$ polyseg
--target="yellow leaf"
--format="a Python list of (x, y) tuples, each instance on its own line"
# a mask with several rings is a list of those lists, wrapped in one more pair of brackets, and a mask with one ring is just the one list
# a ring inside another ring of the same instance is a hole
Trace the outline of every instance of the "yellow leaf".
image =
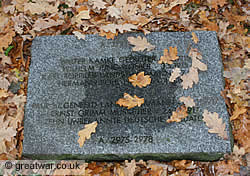
[(224, 124), (222, 118), (219, 118), (218, 114), (216, 112), (212, 113), (208, 112), (209, 111), (205, 109), (203, 115), (203, 120), (210, 129), (207, 131), (211, 133), (215, 133), (217, 134), (224, 139), (227, 139), (228, 138), (227, 134), (225, 130), (225, 122)]
[(131, 82), (134, 87), (139, 86), (137, 87), (143, 88), (141, 87), (145, 87), (151, 83), (151, 79), (149, 75), (144, 76), (144, 72), (140, 72), (140, 73), (137, 74), (139, 75), (134, 74), (128, 78), (129, 82)]
[(179, 122), (183, 119), (188, 116), (187, 109), (185, 106), (180, 106), (182, 107), (178, 107), (175, 112), (174, 110), (171, 117), (170, 118), (170, 119), (167, 120), (167, 123), (175, 122)]
[(194, 101), (190, 96), (186, 97), (183, 96), (179, 98), (180, 101), (184, 103), (186, 107), (194, 107), (195, 106), (195, 102)]
[(177, 47), (169, 47), (169, 52), (168, 49), (164, 49), (164, 55), (162, 56), (161, 57), (159, 61), (157, 62), (160, 64), (164, 63), (173, 64), (172, 60), (173, 61), (176, 60), (180, 57), (177, 56), (178, 50), (177, 52)]
[(124, 93), (124, 98), (121, 98), (115, 103), (121, 106), (128, 107), (126, 108), (130, 109), (136, 106), (140, 107), (144, 102), (144, 98), (140, 98), (135, 95), (134, 96), (133, 98), (131, 95), (130, 95), (126, 93)]
[(80, 146), (81, 148), (85, 142), (85, 140), (90, 139), (91, 135), (91, 133), (95, 133), (96, 132), (96, 128), (98, 124), (96, 121), (90, 124), (85, 125), (84, 129), (80, 130), (78, 133), (79, 137), (78, 142)]
[(156, 47), (155, 46), (149, 43), (148, 42), (146, 38), (144, 36), (143, 38), (140, 36), (136, 37), (138, 38), (134, 37), (129, 37), (127, 38), (129, 43), (132, 45), (134, 45), (136, 46), (131, 49), (134, 51), (144, 51), (146, 49), (148, 51), (152, 50)]
[(195, 41), (193, 42), (197, 44), (199, 40), (197, 36), (193, 31), (192, 33), (192, 40)]

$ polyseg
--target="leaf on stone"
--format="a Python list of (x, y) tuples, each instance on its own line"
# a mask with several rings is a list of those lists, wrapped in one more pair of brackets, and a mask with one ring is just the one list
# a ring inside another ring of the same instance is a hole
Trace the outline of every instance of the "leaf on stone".
[(119, 19), (121, 14), (120, 8), (119, 10), (118, 8), (114, 6), (110, 6), (107, 8), (108, 14), (109, 16), (114, 17), (117, 19)]
[(192, 40), (195, 41), (193, 42), (197, 44), (199, 40), (197, 36), (193, 31), (192, 33)]
[(177, 108), (175, 112), (174, 110), (172, 113), (172, 116), (166, 121), (167, 123), (176, 122), (181, 122), (181, 120), (188, 116), (187, 109), (183, 104), (182, 106)]
[(144, 102), (144, 98), (140, 98), (135, 95), (134, 96), (133, 98), (131, 95), (130, 95), (126, 93), (124, 93), (124, 98), (121, 98), (115, 103), (121, 106), (128, 107), (126, 108), (130, 109), (136, 106), (140, 107)]
[(192, 59), (192, 67), (195, 68), (196, 68), (202, 71), (206, 71), (207, 69), (207, 65), (201, 62), (200, 60), (202, 59), (202, 55), (200, 54), (196, 48), (195, 49), (193, 48), (192, 47), (189, 53), (189, 55)]
[(131, 49), (134, 51), (144, 51), (146, 49), (148, 51), (150, 51), (154, 49), (155, 47), (155, 46), (151, 44), (147, 41), (146, 37), (137, 36), (139, 37), (135, 38), (137, 37), (129, 37), (127, 38), (129, 43), (132, 45), (134, 45), (136, 46)]
[(164, 64), (168, 63), (169, 64), (173, 64), (173, 61), (178, 59), (179, 57), (177, 56), (178, 50), (177, 52), (177, 47), (169, 47), (169, 51), (168, 49), (164, 49), (164, 55), (162, 56), (161, 57), (159, 61), (157, 62), (160, 64), (164, 63)]
[(128, 78), (129, 82), (131, 82), (134, 87), (139, 86), (137, 87), (143, 88), (141, 87), (145, 87), (151, 83), (151, 79), (149, 75), (146, 75), (145, 77), (144, 72), (139, 72), (141, 73), (136, 74), (138, 75), (134, 74)]
[(233, 112), (233, 114), (230, 118), (231, 121), (239, 118), (240, 115), (245, 113), (247, 111), (246, 107), (240, 107), (236, 104), (235, 103), (234, 108), (235, 108)]
[(198, 71), (196, 68), (191, 67), (190, 66), (189, 71), (188, 73), (181, 76), (183, 89), (193, 88), (192, 87), (194, 82), (195, 83), (197, 84), (199, 80)]
[(91, 0), (88, 2), (93, 3), (93, 8), (96, 9), (97, 8), (99, 10), (106, 8), (106, 6), (105, 6), (107, 3), (101, 0)]
[(190, 96), (186, 97), (183, 96), (179, 98), (180, 101), (184, 103), (186, 107), (194, 107), (195, 106), (195, 102), (194, 101)]
[(209, 128), (208, 132), (213, 133), (214, 133), (218, 134), (221, 138), (226, 139), (228, 138), (227, 133), (225, 130), (226, 125), (225, 124), (224, 122), (223, 124), (223, 119), (221, 118), (219, 118), (219, 116), (216, 112), (212, 113), (205, 109), (203, 115), (203, 120)]
[(95, 122), (85, 125), (84, 129), (80, 130), (78, 133), (79, 137), (78, 142), (80, 146), (81, 147), (82, 147), (87, 139), (90, 139), (91, 135), (91, 133), (95, 133), (96, 132), (96, 128), (98, 124), (96, 121)]
[(85, 40), (85, 35), (78, 31), (74, 31), (73, 33), (77, 38), (78, 40), (82, 40), (80, 39)]
[(180, 75), (181, 71), (180, 68), (176, 67), (177, 68), (174, 68), (169, 79), (170, 82), (174, 82)]

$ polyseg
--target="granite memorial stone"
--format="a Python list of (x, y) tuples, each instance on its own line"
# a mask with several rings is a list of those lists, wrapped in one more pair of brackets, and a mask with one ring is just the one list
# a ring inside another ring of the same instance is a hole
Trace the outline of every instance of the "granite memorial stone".
[[(232, 146), (229, 118), (224, 100), (220, 94), (224, 87), (224, 81), (222, 75), (223, 68), (218, 40), (215, 32), (203, 31), (195, 31), (200, 41), (196, 44), (193, 42), (191, 32), (157, 32), (146, 35), (147, 41), (156, 47), (151, 51), (136, 52), (132, 51), (133, 46), (128, 43), (127, 38), (131, 36), (143, 36), (143, 33), (129, 33), (120, 35), (113, 40), (108, 40), (97, 35), (87, 35), (85, 40), (79, 40), (74, 36), (45, 36), (37, 37), (33, 40), (31, 52), (32, 56), (29, 74), (27, 102), (25, 109), (23, 155), (35, 159), (75, 159), (98, 160), (148, 159), (163, 160), (182, 159), (205, 160), (218, 160), (224, 153), (231, 152)], [(203, 57), (202, 62), (207, 65), (207, 71), (199, 72), (199, 82), (186, 90), (182, 88), (180, 76), (175, 82), (169, 82), (169, 78), (173, 69), (178, 66), (181, 70), (181, 74), (187, 73), (191, 64), (191, 60), (187, 53), (190, 47), (197, 48)], [(226, 124), (226, 130), (229, 137), (226, 141), (214, 133), (208, 133), (208, 128), (202, 118), (204, 108), (211, 112), (217, 112)], [(178, 123), (166, 123), (175, 110), (183, 104), (178, 99), (183, 96), (191, 96), (196, 103), (195, 107), (188, 109), (189, 116)], [(115, 103), (125, 93), (144, 98), (145, 102), (139, 107), (128, 109), (120, 106)], [(78, 143), (78, 131), (84, 128), (85, 125), (95, 121), (99, 122), (96, 130), (81, 148)], [(128, 81), (128, 77), (141, 71), (150, 76), (152, 80), (149, 86), (141, 88), (135, 87)], [(158, 64), (158, 61), (163, 54), (164, 49), (171, 47), (177, 47), (179, 59), (174, 61), (173, 65), (165, 64)]]

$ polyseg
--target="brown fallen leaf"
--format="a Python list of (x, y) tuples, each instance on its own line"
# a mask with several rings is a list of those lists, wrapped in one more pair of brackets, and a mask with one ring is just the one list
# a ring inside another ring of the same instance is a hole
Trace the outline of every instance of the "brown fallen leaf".
[(176, 111), (174, 111), (172, 112), (172, 116), (165, 122), (169, 123), (174, 122), (179, 122), (183, 119), (188, 116), (187, 109), (183, 104), (182, 106), (177, 108)]
[(117, 19), (122, 18), (120, 17), (121, 13), (120, 9), (114, 6), (110, 6), (107, 8), (108, 14), (109, 16), (114, 17)]
[(131, 31), (133, 29), (137, 29), (137, 26), (132, 24), (127, 24), (127, 23), (125, 24), (120, 24), (122, 25), (114, 24), (109, 24), (101, 26), (100, 29), (106, 32), (110, 32), (109, 31), (115, 34), (117, 30), (121, 33), (124, 33), (124, 31)]
[(159, 61), (157, 62), (160, 64), (164, 63), (164, 64), (168, 63), (169, 64), (173, 64), (173, 61), (178, 59), (179, 57), (177, 56), (178, 50), (177, 52), (177, 47), (169, 47), (169, 52), (168, 49), (164, 49), (164, 55), (162, 56), (161, 57)]
[(181, 72), (180, 68), (176, 68), (178, 67), (174, 68), (174, 70), (173, 70), (169, 79), (170, 82), (174, 82), (176, 79), (177, 78), (179, 77)]
[(8, 90), (9, 86), (10, 86), (10, 82), (5, 78), (5, 76), (0, 75), (0, 89)]
[(9, 94), (8, 94), (7, 90), (3, 89), (0, 89), (0, 99), (3, 98), (8, 97)]
[(85, 140), (90, 139), (91, 135), (91, 133), (95, 133), (96, 132), (96, 128), (98, 124), (96, 121), (95, 122), (85, 125), (84, 129), (80, 130), (78, 133), (79, 137), (78, 142), (80, 146), (81, 148), (85, 142)]
[(4, 35), (0, 35), (0, 53), (4, 53), (4, 49), (7, 49), (10, 44), (12, 43), (12, 39), (16, 34), (14, 30), (12, 29), (8, 29)]
[(218, 11), (218, 4), (221, 8), (222, 7), (226, 4), (226, 0), (208, 0), (208, 1), (212, 7), (213, 8), (214, 8), (217, 13)]
[(247, 111), (246, 107), (240, 107), (236, 104), (235, 103), (234, 108), (235, 108), (233, 112), (233, 114), (230, 118), (230, 121), (237, 119), (239, 116), (239, 115), (243, 114)]
[(93, 4), (93, 8), (96, 9), (100, 10), (106, 8), (106, 6), (105, 6), (107, 3), (101, 0), (90, 0), (89, 2)]
[(140, 107), (144, 102), (144, 98), (140, 98), (135, 95), (134, 96), (133, 98), (131, 95), (130, 95), (126, 93), (124, 93), (124, 98), (121, 98), (115, 103), (121, 106), (128, 107), (126, 108), (130, 109), (136, 106)]
[(197, 44), (199, 40), (197, 36), (193, 31), (192, 33), (192, 40), (195, 41), (193, 42)]
[(194, 107), (195, 106), (195, 102), (194, 101), (190, 96), (186, 97), (183, 96), (179, 98), (180, 101), (184, 103), (186, 107)]
[(143, 38), (140, 36), (136, 37), (138, 38), (134, 37), (129, 37), (127, 38), (129, 42), (131, 45), (135, 45), (136, 46), (131, 49), (134, 51), (144, 51), (146, 49), (148, 51), (152, 50), (156, 47), (155, 46), (149, 43), (148, 42), (146, 38), (144, 36)]
[(78, 40), (82, 40), (80, 39), (85, 40), (85, 35), (78, 31), (74, 31), (73, 33), (77, 38)]
[(151, 83), (151, 79), (149, 75), (144, 76), (144, 72), (140, 72), (140, 73), (137, 74), (139, 75), (134, 74), (128, 78), (129, 82), (131, 82), (134, 87), (139, 86), (137, 87), (143, 88), (141, 87), (145, 87)]
[(126, 161), (125, 159), (125, 163), (126, 167), (124, 169), (124, 175), (127, 176), (134, 176), (134, 175), (136, 168), (136, 164), (135, 160), (131, 160), (130, 164), (127, 159)]
[(209, 111), (205, 109), (203, 115), (203, 120), (210, 129), (207, 131), (211, 133), (215, 133), (217, 134), (224, 139), (227, 139), (228, 138), (227, 134), (225, 130), (225, 122), (224, 124), (222, 118), (219, 118), (218, 114), (216, 112), (212, 113), (208, 112)]

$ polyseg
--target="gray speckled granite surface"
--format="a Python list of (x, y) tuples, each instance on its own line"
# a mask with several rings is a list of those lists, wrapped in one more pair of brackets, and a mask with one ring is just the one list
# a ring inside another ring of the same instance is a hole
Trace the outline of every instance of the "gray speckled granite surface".
[[(29, 75), (27, 103), (25, 109), (23, 155), (31, 158), (52, 159), (65, 159), (72, 158), (92, 160), (110, 160), (129, 159), (133, 158), (166, 160), (175, 159), (213, 160), (221, 158), (222, 154), (232, 151), (230, 139), (224, 140), (214, 134), (208, 133), (208, 128), (202, 120), (202, 114), (205, 108), (211, 112), (217, 112), (226, 124), (227, 135), (231, 136), (228, 113), (223, 99), (219, 93), (224, 87), (224, 81), (222, 75), (223, 68), (218, 40), (215, 32), (207, 31), (195, 31), (200, 41), (196, 45), (192, 40), (191, 32), (160, 32), (150, 33), (146, 37), (150, 43), (156, 46), (154, 50), (147, 52), (132, 52), (132, 46), (128, 44), (127, 36), (143, 36), (143, 33), (129, 33), (120, 35), (111, 41), (96, 35), (87, 35), (85, 40), (79, 40), (74, 36), (45, 36), (34, 38), (32, 45), (32, 56)], [(190, 46), (199, 50), (203, 57), (202, 62), (208, 65), (208, 70), (204, 72), (199, 71), (199, 83), (186, 90), (182, 89), (180, 77), (173, 83), (168, 82), (172, 69), (177, 66), (181, 68), (181, 73), (187, 73), (192, 61), (187, 55), (187, 51)], [(196, 104), (195, 108), (189, 110), (189, 116), (180, 123), (169, 123), (165, 122), (181, 103), (178, 98), (182, 96), (191, 96)], [(140, 108), (136, 107), (129, 110), (114, 103), (122, 97), (124, 92), (145, 98), (145, 102)], [(85, 124), (90, 123), (96, 120), (99, 122), (96, 132), (80, 149), (78, 142), (78, 131), (83, 128)], [(163, 54), (163, 50), (171, 46), (177, 46), (180, 58), (171, 65), (160, 65), (156, 63)], [(153, 82), (145, 88), (134, 87), (128, 81), (128, 76), (143, 71), (151, 76)]]

